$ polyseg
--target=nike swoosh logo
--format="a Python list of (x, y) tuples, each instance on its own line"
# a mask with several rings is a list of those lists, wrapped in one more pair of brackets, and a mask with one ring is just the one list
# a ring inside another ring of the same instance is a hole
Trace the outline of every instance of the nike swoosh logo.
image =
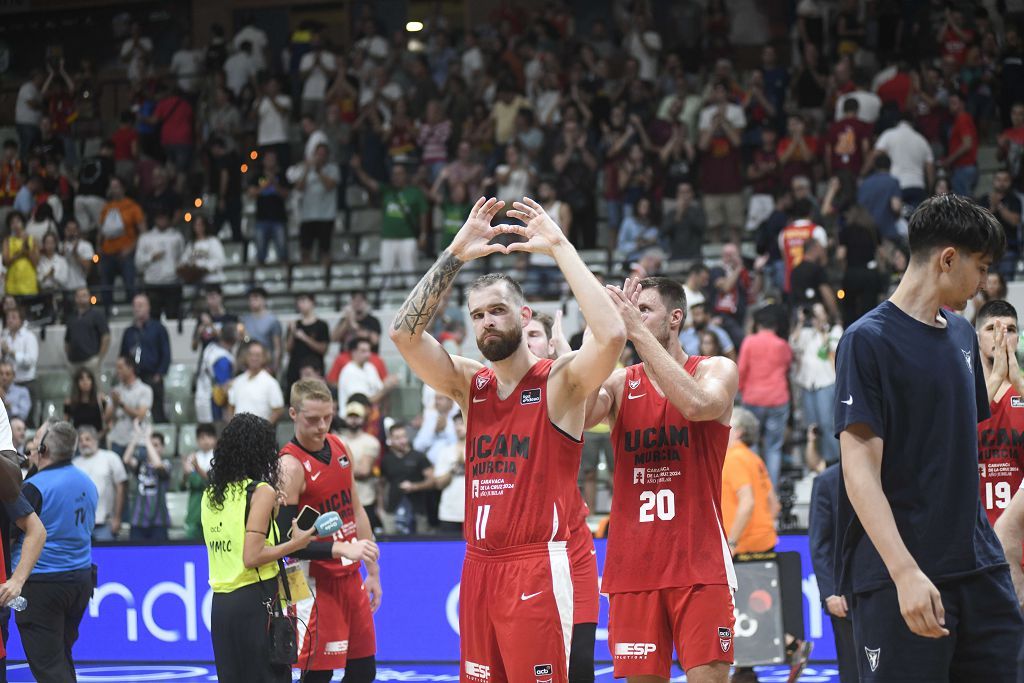
[(847, 400), (841, 400), (841, 403), (851, 406), (852, 406), (853, 402), (853, 401), (852, 393)]
[(472, 401), (474, 403), (479, 403), (484, 402), (488, 399), (486, 397), (484, 398), (480, 398), (474, 397)]
[(310, 477), (311, 481), (316, 481), (318, 478), (322, 473), (323, 472), (318, 472), (315, 474), (311, 474)]
[(591, 549), (590, 552), (591, 555), (596, 555), (596, 549)]
[(631, 393), (628, 394), (628, 399), (633, 399), (640, 398), (644, 396), (646, 396), (646, 391), (645, 393), (637, 395), (635, 395)]
[(521, 601), (525, 601), (535, 597), (541, 594), (544, 591), (541, 591), (528, 595), (522, 592), (520, 597)]

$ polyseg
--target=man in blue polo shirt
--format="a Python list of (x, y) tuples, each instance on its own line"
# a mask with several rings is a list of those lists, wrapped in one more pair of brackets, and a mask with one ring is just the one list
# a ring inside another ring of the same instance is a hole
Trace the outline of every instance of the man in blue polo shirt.
[(1005, 558), (981, 506), (978, 492), (977, 423), (990, 415), (976, 333), (967, 321), (946, 309), (963, 309), (985, 281), (989, 265), (1001, 255), (1006, 245), (1002, 228), (989, 212), (956, 195), (939, 195), (923, 202), (912, 216), (909, 229), (910, 265), (893, 295), (850, 327), (838, 345), (835, 423), (840, 442), (843, 480), (837, 514), (837, 595), (849, 595), (861, 681), (983, 681), (993, 683), (1016, 681), (1015, 653), (1019, 651), (1024, 627)]
[[(46, 530), (46, 544), (21, 592), (27, 601), (27, 608), (15, 615), (26, 656), (35, 679), (39, 681), (75, 681), (72, 648), (78, 637), (79, 625), (89, 602), (94, 585), (91, 540), (98, 496), (96, 487), (85, 473), (72, 465), (78, 434), (70, 422), (56, 421), (42, 425), (35, 435), (31, 462), (39, 470), (24, 482), (23, 495), (38, 515)], [(13, 552), (14, 566), (18, 566), (25, 548), (24, 537), (17, 537)]]

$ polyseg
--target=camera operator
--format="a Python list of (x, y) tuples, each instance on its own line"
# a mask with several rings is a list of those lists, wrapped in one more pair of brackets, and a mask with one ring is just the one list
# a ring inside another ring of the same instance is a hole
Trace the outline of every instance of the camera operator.
[[(34, 678), (41, 683), (76, 681), (71, 649), (78, 638), (80, 622), (88, 605), (95, 582), (92, 561), (91, 535), (99, 493), (87, 474), (72, 465), (78, 434), (70, 422), (54, 421), (43, 425), (36, 431), (30, 461), (37, 471), (24, 482), (23, 495), (38, 515), (46, 530), (47, 541), (34, 568), (21, 591), (28, 604), (24, 610), (16, 613), (16, 619), (26, 656)], [(20, 536), (15, 540), (13, 555), (15, 567), (29, 552), (28, 536)]]

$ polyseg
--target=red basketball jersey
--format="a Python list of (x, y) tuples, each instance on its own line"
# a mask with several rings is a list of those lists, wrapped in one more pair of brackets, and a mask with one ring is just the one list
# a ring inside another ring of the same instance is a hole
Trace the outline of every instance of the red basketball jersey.
[(1024, 479), (1024, 399), (1011, 387), (1000, 399), (990, 404), (991, 417), (978, 425), (979, 470), (980, 498), (990, 521), (993, 525), (1008, 505)]
[[(695, 585), (737, 584), (720, 511), (722, 472), (730, 427), (715, 421), (689, 422), (656, 388), (640, 364), (627, 367), (622, 399), (612, 433), (614, 455), (614, 485), (602, 593), (636, 592)], [(704, 357), (690, 356), (685, 364), (685, 371), (692, 375)]]
[(781, 233), (780, 245), (784, 262), (784, 292), (790, 293), (792, 271), (803, 261), (804, 249), (804, 243), (813, 236), (816, 225), (812, 220), (800, 219), (786, 226)]
[[(342, 521), (342, 527), (330, 538), (314, 538), (313, 542), (331, 543), (335, 541), (352, 541), (357, 539), (352, 492), (353, 484), (352, 463), (346, 448), (337, 436), (328, 433), (323, 450), (318, 453), (310, 453), (294, 439), (281, 450), (281, 455), (288, 454), (296, 458), (302, 466), (305, 479), (305, 489), (298, 500), (298, 512), (308, 505), (318, 510), (321, 514), (331, 511), (337, 511)], [(310, 562), (310, 574), (316, 578), (345, 575), (358, 570), (359, 563), (343, 558), (339, 560), (318, 560)]]
[(469, 545), (488, 551), (528, 544), (568, 540), (570, 523), (578, 513), (577, 501), (568, 494), (575, 486), (582, 453), (582, 443), (561, 431), (549, 420), (547, 404), (547, 383), (552, 361), (545, 359), (534, 364), (509, 396), (503, 400), (498, 397), (497, 379), (492, 369), (482, 368), (472, 379), (467, 423), (466, 498), (464, 534)]

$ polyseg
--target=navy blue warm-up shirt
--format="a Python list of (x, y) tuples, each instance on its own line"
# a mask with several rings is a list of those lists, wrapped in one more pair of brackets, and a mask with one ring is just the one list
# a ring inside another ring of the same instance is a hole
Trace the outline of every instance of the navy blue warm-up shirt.
[[(903, 541), (921, 569), (935, 583), (1005, 564), (1003, 552), (981, 506), (978, 492), (977, 423), (989, 417), (989, 405), (975, 331), (963, 317), (943, 311), (946, 328), (932, 327), (913, 318), (887, 300), (850, 326), (837, 347), (834, 424), (837, 434), (860, 422), (884, 440), (880, 479)], [(836, 532), (841, 540), (836, 566), (838, 587), (858, 594), (892, 584), (887, 570), (852, 509), (843, 484), (841, 488)]]

